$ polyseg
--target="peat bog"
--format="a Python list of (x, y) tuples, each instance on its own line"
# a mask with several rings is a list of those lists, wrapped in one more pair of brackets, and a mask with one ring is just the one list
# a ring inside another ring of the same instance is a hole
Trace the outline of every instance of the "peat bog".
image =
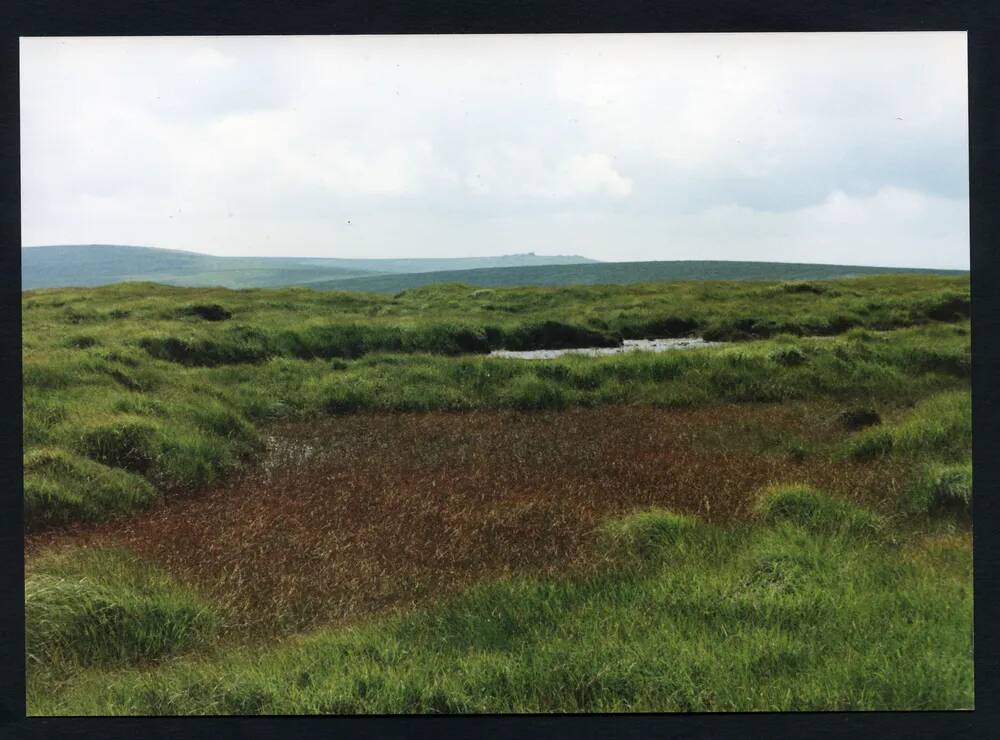
[[(289, 631), (364, 616), (388, 607), (409, 606), (489, 577), (513, 574), (559, 575), (586, 563), (595, 531), (606, 518), (658, 506), (718, 523), (750, 518), (756, 491), (775, 483), (794, 479), (862, 504), (885, 508), (898, 496), (903, 471), (898, 463), (839, 461), (831, 450), (839, 429), (835, 404), (802, 403), (791, 405), (731, 405), (692, 410), (616, 407), (524, 414), (511, 412), (364, 414), (271, 428), (271, 442), (263, 462), (229, 482), (193, 496), (172, 496), (149, 512), (73, 532), (43, 534), (27, 538), (28, 553), (61, 544), (117, 544), (142, 555), (231, 610), (240, 629)], [(803, 456), (803, 448), (821, 450)]]

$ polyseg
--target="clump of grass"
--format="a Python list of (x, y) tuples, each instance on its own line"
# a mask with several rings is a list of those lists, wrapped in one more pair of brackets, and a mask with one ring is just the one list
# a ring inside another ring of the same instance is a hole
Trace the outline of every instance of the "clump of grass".
[(139, 346), (155, 358), (169, 361), (188, 366), (214, 366), (238, 363), (259, 363), (278, 353), (268, 335), (257, 327), (236, 327), (225, 332), (208, 337), (198, 337), (192, 338), (173, 335), (152, 335), (140, 337), (137, 342)]
[(29, 667), (61, 673), (85, 666), (131, 664), (206, 645), (217, 633), (221, 623), (220, 615), (204, 602), (160, 571), (140, 561), (126, 550), (111, 549), (76, 549), (45, 556), (31, 564), (25, 580), (26, 651)]
[(245, 417), (232, 408), (220, 402), (216, 401), (201, 405), (194, 409), (192, 413), (193, 419), (198, 426), (217, 436), (233, 440), (245, 441), (252, 447), (258, 440), (259, 436), (257, 431)]
[(955, 321), (971, 317), (971, 302), (968, 295), (951, 291), (943, 291), (926, 298), (917, 305), (915, 311), (923, 312), (928, 318), (939, 321)]
[(906, 417), (898, 423), (865, 430), (849, 442), (848, 454), (856, 460), (868, 460), (890, 454), (905, 456), (930, 455), (937, 459), (955, 461), (967, 456), (971, 447), (972, 426), (971, 419), (971, 394), (967, 391), (951, 391), (936, 394), (918, 403)]
[(79, 450), (88, 457), (108, 466), (142, 474), (148, 471), (161, 454), (162, 448), (162, 440), (160, 426), (148, 418), (124, 414), (98, 419), (84, 425), (79, 434), (78, 442)]
[(955, 352), (952, 348), (928, 345), (913, 348), (910, 352), (909, 363), (914, 367), (926, 372), (933, 372), (960, 378), (969, 378), (971, 370), (971, 354), (964, 352)]
[(819, 295), (827, 292), (829, 288), (827, 284), (808, 281), (789, 281), (781, 283), (777, 286), (778, 290), (782, 291), (786, 293), (799, 294), (806, 293)]
[(323, 408), (330, 413), (350, 413), (371, 406), (374, 402), (375, 390), (370, 381), (364, 381), (359, 378), (345, 378), (333, 376), (323, 383), (320, 392)]
[(860, 434), (851, 441), (849, 447), (849, 455), (854, 459), (860, 461), (866, 461), (885, 456), (893, 450), (895, 443), (895, 438), (890, 428), (871, 428)]
[(806, 579), (815, 564), (800, 552), (788, 552), (779, 550), (765, 552), (754, 560), (749, 572), (740, 584), (747, 589), (763, 589), (775, 592), (788, 592), (794, 590)]
[(920, 476), (903, 491), (903, 506), (907, 513), (930, 516), (971, 515), (972, 497), (972, 470), (971, 463), (967, 462), (963, 464), (933, 464), (923, 467)]
[(557, 381), (550, 378), (543, 378), (536, 375), (519, 375), (504, 389), (502, 397), (505, 405), (522, 410), (540, 410), (561, 409), (567, 406), (569, 401), (566, 393)]
[(37, 448), (26, 452), (24, 459), (24, 516), (26, 526), (31, 529), (43, 526), (65, 524), (76, 521), (95, 521), (116, 513), (125, 512), (145, 507), (155, 499), (157, 492), (144, 478), (127, 471), (110, 467), (61, 449)]
[(665, 509), (655, 508), (649, 510), (637, 512), (622, 518), (611, 519), (604, 524), (600, 532), (605, 554), (613, 561), (630, 563), (637, 565), (661, 559), (682, 545), (699, 526), (698, 520), (694, 517), (675, 513)]
[(223, 475), (236, 469), (240, 463), (240, 456), (258, 448), (256, 440), (233, 440), (223, 436), (185, 428), (174, 428), (163, 440), (162, 453), (155, 469), (148, 474), (158, 484), (181, 486), (191, 489), (197, 489), (219, 480)]
[(866, 535), (876, 533), (881, 527), (880, 519), (873, 513), (845, 501), (836, 499), (805, 485), (775, 485), (762, 491), (758, 496), (756, 512), (762, 520), (769, 523), (786, 522), (803, 527), (812, 531), (827, 533), (841, 533), (853, 535)]
[(807, 356), (803, 350), (796, 346), (786, 346), (778, 349), (771, 353), (771, 359), (780, 365), (787, 367), (793, 367), (801, 365), (807, 362)]

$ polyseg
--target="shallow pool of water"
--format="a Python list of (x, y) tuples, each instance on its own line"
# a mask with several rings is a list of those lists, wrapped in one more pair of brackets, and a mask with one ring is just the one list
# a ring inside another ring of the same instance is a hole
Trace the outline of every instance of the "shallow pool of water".
[(491, 352), (490, 356), (526, 359), (550, 359), (571, 354), (579, 354), (589, 356), (596, 356), (620, 354), (627, 352), (638, 351), (658, 352), (676, 350), (694, 349), (725, 344), (721, 342), (714, 342), (706, 341), (700, 338), (667, 338), (663, 339), (646, 339), (624, 340), (623, 345), (616, 347), (599, 347), (560, 349), (545, 349), (520, 351), (506, 350), (495, 350)]

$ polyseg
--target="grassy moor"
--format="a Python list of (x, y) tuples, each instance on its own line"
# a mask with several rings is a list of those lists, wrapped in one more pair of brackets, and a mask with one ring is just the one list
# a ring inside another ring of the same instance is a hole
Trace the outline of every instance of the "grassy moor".
[[(34, 715), (865, 710), (970, 708), (974, 705), (972, 643), (970, 304), (968, 276), (913, 273), (828, 279), (700, 280), (544, 287), (431, 284), (393, 292), (175, 287), (150, 282), (27, 290), (23, 294), (24, 474), (28, 712)], [(490, 354), (496, 350), (616, 348), (625, 340), (683, 338), (711, 341), (668, 351), (566, 354), (540, 360)], [(600, 265), (509, 267), (514, 270), (597, 269)]]

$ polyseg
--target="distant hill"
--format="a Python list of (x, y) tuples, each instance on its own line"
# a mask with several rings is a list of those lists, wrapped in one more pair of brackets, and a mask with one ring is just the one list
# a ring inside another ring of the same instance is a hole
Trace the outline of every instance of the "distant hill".
[(419, 273), (497, 268), (523, 267), (555, 265), (602, 264), (598, 261), (579, 256), (549, 255), (538, 255), (530, 253), (483, 257), (441, 258), (362, 259), (344, 259), (336, 258), (298, 259), (296, 262), (351, 269), (363, 270), (378, 273)]
[(282, 286), (305, 283), (310, 281), (373, 274), (368, 271), (341, 266), (329, 267), (299, 263), (293, 260), (243, 257), (218, 257), (184, 251), (113, 245), (36, 246), (22, 249), (22, 289), (49, 287), (93, 286), (126, 281), (152, 281), (181, 286), (219, 286), (233, 288)]
[(395, 293), (409, 288), (438, 283), (459, 283), (481, 287), (604, 284), (694, 280), (781, 280), (830, 279), (881, 273), (916, 273), (961, 274), (965, 271), (766, 262), (706, 261), (599, 262), (576, 256), (547, 256), (530, 253), (492, 257), (380, 259), (249, 257), (220, 257), (185, 251), (117, 245), (65, 245), (22, 248), (22, 288), (93, 286), (129, 281), (151, 281), (179, 286), (245, 288), (305, 286), (317, 289)]
[(767, 262), (706, 261), (652, 261), (648, 262), (620, 262), (439, 271), (431, 273), (416, 273), (366, 276), (320, 281), (309, 284), (313, 289), (395, 293), (407, 289), (437, 283), (457, 283), (481, 287), (586, 285), (699, 280), (802, 280), (831, 279), (889, 273), (964, 274), (968, 271), (952, 270)]
[(22, 248), (22, 289), (53, 287), (94, 286), (126, 281), (153, 281), (172, 285), (198, 287), (217, 286), (234, 288), (282, 287), (355, 277), (397, 273), (417, 274), (441, 270), (457, 271), (473, 268), (504, 268), (518, 266), (563, 265), (594, 261), (578, 256), (544, 256), (531, 253), (490, 257), (407, 259), (372, 259), (269, 257), (221, 257), (177, 250), (117, 245), (60, 245)]

